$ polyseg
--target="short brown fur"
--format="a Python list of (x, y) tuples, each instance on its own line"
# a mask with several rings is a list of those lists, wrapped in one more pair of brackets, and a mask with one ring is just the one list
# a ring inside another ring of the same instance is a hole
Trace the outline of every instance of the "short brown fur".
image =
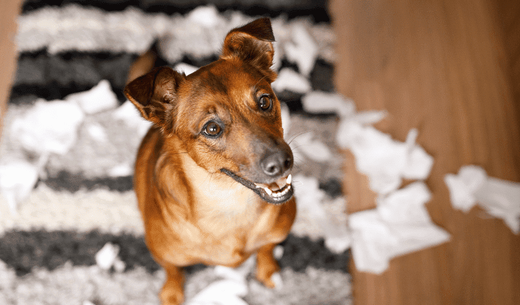
[(275, 287), (270, 276), (280, 269), (272, 254), (273, 247), (287, 237), (295, 217), (296, 207), (294, 198), (288, 197), (275, 204), (268, 203), (265, 199), (270, 197), (237, 182), (242, 179), (249, 183), (273, 186), (275, 182), (289, 175), (292, 165), (292, 152), (283, 139), (280, 104), (270, 85), (277, 75), (270, 68), (274, 53), (272, 32), (269, 19), (263, 18), (231, 31), (225, 38), (222, 55), (220, 59), (187, 76), (165, 67), (155, 69), (129, 83), (125, 89), (125, 94), (146, 119), (154, 123), (141, 144), (135, 166), (134, 186), (145, 227), (146, 243), (156, 261), (166, 270), (167, 278), (160, 295), (163, 304), (180, 304), (184, 301), (182, 267), (198, 263), (236, 267), (257, 252), (256, 278), (268, 287)]

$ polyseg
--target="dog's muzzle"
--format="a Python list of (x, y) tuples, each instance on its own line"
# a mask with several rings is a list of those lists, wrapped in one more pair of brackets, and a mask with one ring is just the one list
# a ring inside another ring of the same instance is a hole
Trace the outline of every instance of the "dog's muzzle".
[(292, 198), (294, 191), (292, 184), (292, 175), (288, 175), (287, 177), (283, 177), (279, 179), (273, 183), (269, 184), (259, 183), (255, 183), (243, 178), (228, 170), (223, 168), (224, 169), (219, 170), (232, 178), (236, 181), (250, 189), (258, 195), (265, 201), (272, 204), (282, 204)]

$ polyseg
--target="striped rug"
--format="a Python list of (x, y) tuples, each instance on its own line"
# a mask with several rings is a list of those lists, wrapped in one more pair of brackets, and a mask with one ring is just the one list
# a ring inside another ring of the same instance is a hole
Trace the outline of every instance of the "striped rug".
[[(213, 1), (199, 0), (112, 0), (108, 1), (60, 0), (48, 1), (28, 0), (23, 4), (16, 41), (19, 53), (16, 77), (11, 93), (0, 148), (0, 165), (4, 166), (15, 160), (38, 165), (38, 180), (26, 198), (18, 202), (15, 214), (11, 211), (5, 196), (0, 196), (0, 304), (158, 304), (158, 293), (164, 280), (164, 272), (152, 259), (144, 243), (142, 225), (132, 187), (133, 164), (138, 144), (149, 125), (139, 118), (122, 94), (130, 66), (137, 57), (157, 43), (160, 64), (174, 67), (183, 64), (199, 67), (216, 59), (226, 32), (259, 16), (271, 16), (276, 39), (276, 70), (294, 73), (301, 82), (275, 88), (290, 120), (287, 137), (296, 153), (295, 186), (307, 189), (298, 196), (313, 196), (331, 224), (338, 226), (345, 225), (345, 199), (341, 190), (342, 160), (333, 140), (338, 118), (332, 113), (313, 114), (305, 111), (301, 98), (307, 93), (317, 91), (333, 94), (334, 38), (325, 0), (248, 0), (244, 1), (222, 0)], [(348, 250), (329, 249), (325, 244), (326, 228), (316, 218), (315, 209), (300, 207), (291, 235), (277, 249), (284, 288), (267, 289), (256, 281), (252, 273), (247, 276), (247, 294), (240, 299), (247, 304), (351, 304), (350, 276), (347, 272)], [(73, 142), (64, 154), (50, 153), (43, 158), (37, 147), (32, 150), (22, 143), (15, 127), (43, 104), (66, 100), (70, 95), (99, 88), (109, 83), (102, 98), (115, 100), (113, 105), (85, 113), (74, 131)], [(222, 276), (214, 268), (198, 265), (187, 268), (186, 296), (188, 301)], [(117, 246), (120, 265), (104, 271), (96, 261), (96, 254), (107, 244)], [(330, 156), (322, 159), (305, 150), (316, 147), (301, 139), (310, 134)], [(314, 45), (310, 59), (291, 52), (307, 39)]]

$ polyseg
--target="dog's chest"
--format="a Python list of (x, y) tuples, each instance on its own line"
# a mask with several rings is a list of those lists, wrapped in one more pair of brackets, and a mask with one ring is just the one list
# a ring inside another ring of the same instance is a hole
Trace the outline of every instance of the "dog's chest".
[[(206, 185), (201, 192), (197, 194), (197, 204), (196, 212), (199, 226), (201, 230), (209, 232), (215, 235), (225, 235), (232, 232), (236, 235), (237, 230), (246, 229), (249, 231), (255, 224), (264, 211), (261, 207), (261, 204), (256, 194), (241, 186), (225, 189), (219, 188), (215, 185)], [(212, 190), (207, 193), (206, 190)]]
[(200, 243), (197, 247), (202, 262), (214, 264), (233, 265), (241, 261), (261, 246), (269, 242), (267, 233), (271, 231), (278, 213), (276, 209), (264, 202), (253, 192), (227, 176), (211, 174), (195, 164), (192, 160), (186, 158), (183, 168), (190, 184), (190, 188), (192, 199), (192, 218), (197, 229)]
[(203, 201), (199, 201), (197, 212), (197, 227), (199, 228), (203, 243), (200, 245), (201, 257), (204, 263), (224, 265), (232, 266), (240, 263), (245, 259), (260, 246), (268, 242), (266, 239), (267, 233), (271, 229), (270, 224), (264, 220), (270, 217), (270, 212), (261, 208), (259, 201), (254, 193), (247, 189), (243, 192), (234, 192), (218, 191), (212, 192), (212, 196), (204, 196)]

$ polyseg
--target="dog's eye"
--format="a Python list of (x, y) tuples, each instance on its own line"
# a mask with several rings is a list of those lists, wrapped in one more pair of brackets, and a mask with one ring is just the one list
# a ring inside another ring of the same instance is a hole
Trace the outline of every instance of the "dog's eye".
[(203, 129), (203, 134), (209, 137), (213, 137), (214, 138), (220, 136), (221, 132), (222, 134), (222, 129), (220, 125), (217, 123), (213, 121), (207, 122)]
[(259, 106), (261, 110), (266, 111), (270, 110), (272, 106), (272, 102), (271, 98), (267, 95), (262, 95), (259, 100), (258, 103)]

